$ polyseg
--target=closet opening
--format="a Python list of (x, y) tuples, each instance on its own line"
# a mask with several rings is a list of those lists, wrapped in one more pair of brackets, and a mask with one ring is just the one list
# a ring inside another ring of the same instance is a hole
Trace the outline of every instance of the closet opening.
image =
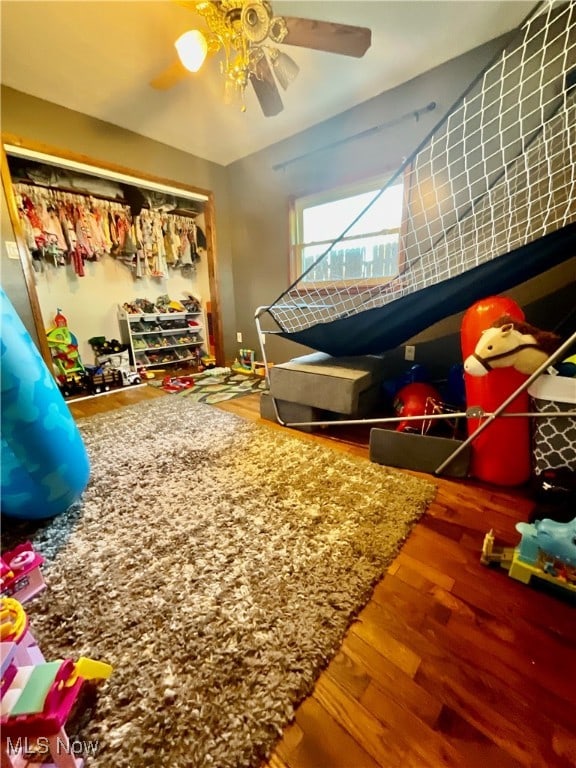
[[(223, 346), (215, 265), (212, 193), (164, 180), (138, 176), (136, 172), (84, 162), (72, 156), (65, 157), (12, 143), (4, 143), (5, 155), (3, 181), (41, 351), (48, 365), (54, 369), (54, 351), (50, 346), (50, 333), (57, 325), (57, 314), (64, 315), (75, 338), (80, 365), (97, 363), (102, 344), (115, 344), (127, 351), (133, 370), (157, 372), (199, 368), (202, 356), (214, 359), (218, 365), (223, 364)], [(133, 312), (143, 315), (135, 320)]]

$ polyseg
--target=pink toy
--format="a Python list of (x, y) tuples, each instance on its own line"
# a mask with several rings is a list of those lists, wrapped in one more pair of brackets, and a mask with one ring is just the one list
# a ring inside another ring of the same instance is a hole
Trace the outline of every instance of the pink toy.
[(27, 617), (19, 602), (12, 598), (0, 598), (0, 650), (1, 672), (0, 723), (1, 731), (0, 754), (2, 768), (33, 768), (38, 765), (38, 756), (50, 756), (53, 762), (41, 764), (46, 768), (82, 768), (84, 761), (78, 754), (78, 748), (83, 749), (88, 745), (70, 742), (65, 731), (65, 724), (76, 702), (83, 684), (87, 680), (105, 680), (111, 675), (112, 667), (105, 663), (82, 657), (76, 662), (69, 659), (50, 662), (45, 661), (29, 630)]
[(26, 602), (43, 590), (46, 586), (40, 568), (45, 560), (35, 552), (30, 542), (26, 542), (5, 553), (0, 559), (0, 596), (16, 596), (20, 603)]

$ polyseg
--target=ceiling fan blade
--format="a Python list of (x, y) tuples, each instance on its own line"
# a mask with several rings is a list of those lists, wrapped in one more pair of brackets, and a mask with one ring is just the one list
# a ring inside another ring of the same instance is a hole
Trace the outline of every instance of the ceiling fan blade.
[(371, 30), (368, 28), (309, 19), (283, 16), (289, 31), (282, 43), (328, 52), (360, 58), (364, 55), (371, 45)]
[(165, 70), (154, 78), (150, 83), (151, 87), (158, 90), (168, 90), (184, 79), (190, 74), (183, 66), (177, 58), (176, 60)]
[(257, 75), (251, 73), (250, 80), (265, 117), (270, 117), (279, 114), (283, 109), (283, 104), (270, 66), (266, 58), (262, 57), (258, 63), (257, 68)]

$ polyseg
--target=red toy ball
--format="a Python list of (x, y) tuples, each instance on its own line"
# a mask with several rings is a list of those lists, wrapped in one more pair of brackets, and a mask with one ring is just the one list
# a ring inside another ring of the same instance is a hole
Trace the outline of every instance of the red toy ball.
[[(419, 382), (413, 382), (400, 389), (395, 398), (393, 404), (394, 409), (398, 416), (411, 417), (421, 415), (429, 415), (438, 411), (441, 401), (441, 396), (437, 389), (430, 384)], [(403, 421), (398, 424), (396, 431), (411, 431), (426, 432), (430, 426), (430, 420), (415, 421)]]

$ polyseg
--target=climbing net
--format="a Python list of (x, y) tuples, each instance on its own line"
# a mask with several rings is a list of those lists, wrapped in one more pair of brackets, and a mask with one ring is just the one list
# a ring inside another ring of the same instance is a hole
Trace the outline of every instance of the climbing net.
[[(344, 279), (338, 284), (315, 280), (320, 262), (333, 258), (338, 239), (267, 309), (282, 330), (290, 333), (385, 304), (451, 278), (488, 261), (495, 260), (576, 220), (576, 2), (559, 5), (548, 3), (525, 23), (521, 31), (422, 145), (365, 208), (362, 215), (402, 176), (407, 187), (403, 229), (391, 246), (397, 253), (396, 275), (376, 281), (347, 277), (347, 251), (344, 246), (342, 273)], [(372, 262), (376, 254), (354, 248), (349, 260), (358, 276), (358, 259)], [(358, 218), (342, 234), (341, 240), (351, 228)]]

